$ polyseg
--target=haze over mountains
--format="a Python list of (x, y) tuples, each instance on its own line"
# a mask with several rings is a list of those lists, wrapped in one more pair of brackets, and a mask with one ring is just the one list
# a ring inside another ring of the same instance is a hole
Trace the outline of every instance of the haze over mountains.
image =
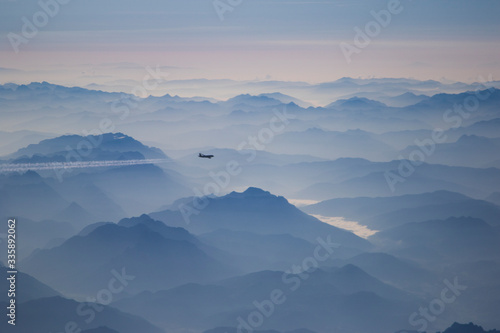
[[(500, 84), (491, 81), (483, 85), (400, 79), (346, 79), (315, 85), (292, 82), (244, 82), (233, 89), (243, 90), (224, 99), (196, 97), (188, 98), (171, 95), (141, 98), (125, 94), (61, 86), (43, 82), (24, 85), (8, 84), (0, 85), (0, 218), (17, 220), (18, 244), (19, 331), (61, 332), (69, 321), (86, 333), (164, 332), (169, 333), (325, 333), (445, 331), (458, 332), (479, 327), (455, 324), (472, 322), (488, 330), (499, 329), (500, 267)], [(167, 81), (164, 85), (190, 92), (212, 86), (215, 82), (181, 82)], [(7, 225), (0, 223), (0, 246), (6, 245)], [(218, 82), (217, 90), (234, 86), (234, 81)], [(6, 251), (0, 251), (3, 272), (8, 259)], [(473, 111), (466, 111), (473, 97), (479, 102)], [(197, 153), (214, 154), (212, 159), (199, 158)], [(12, 328), (2, 321), (0, 329), (10, 332)], [(106, 166), (90, 167), (93, 162), (107, 162)], [(361, 228), (370, 229), (370, 236), (356, 231)], [(78, 162), (80, 167), (60, 168)], [(351, 224), (349, 231), (339, 221)], [(431, 311), (427, 318), (420, 309)], [(1, 289), (9, 287), (3, 278)]]

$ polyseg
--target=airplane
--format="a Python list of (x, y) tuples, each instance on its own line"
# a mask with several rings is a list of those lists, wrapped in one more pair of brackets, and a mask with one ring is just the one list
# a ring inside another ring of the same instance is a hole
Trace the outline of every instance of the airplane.
[(199, 153), (198, 157), (202, 158), (206, 158), (210, 159), (214, 157), (214, 155), (205, 155), (201, 153)]

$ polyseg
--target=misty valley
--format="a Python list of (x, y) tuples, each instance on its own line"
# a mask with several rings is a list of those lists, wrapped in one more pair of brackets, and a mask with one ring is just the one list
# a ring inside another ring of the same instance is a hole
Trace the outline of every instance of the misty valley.
[(0, 281), (0, 306), (8, 311), (15, 302), (15, 327), (2, 317), (0, 331), (30, 333), (334, 333), (500, 332), (500, 82), (452, 83), (406, 79), (344, 79), (320, 84), (277, 81), (216, 82), (191, 80), (175, 82), (179, 86), (213, 87), (222, 91), (238, 86), (230, 99), (168, 95), (142, 97), (93, 87), (71, 87), (44, 82), (0, 85), (0, 264), (4, 277)]

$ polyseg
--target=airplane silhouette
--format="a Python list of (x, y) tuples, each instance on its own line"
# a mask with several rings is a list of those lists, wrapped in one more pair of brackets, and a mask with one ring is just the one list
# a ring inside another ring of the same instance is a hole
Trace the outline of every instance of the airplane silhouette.
[(201, 153), (199, 153), (198, 157), (202, 158), (206, 158), (210, 159), (214, 157), (214, 155), (205, 155)]

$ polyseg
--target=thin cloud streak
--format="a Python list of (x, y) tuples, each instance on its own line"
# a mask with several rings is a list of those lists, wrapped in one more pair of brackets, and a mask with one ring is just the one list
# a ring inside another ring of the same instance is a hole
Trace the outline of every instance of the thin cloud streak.
[(108, 167), (115, 167), (137, 165), (166, 163), (171, 161), (167, 159), (146, 159), (142, 160), (122, 160), (100, 161), (65, 162), (36, 163), (5, 164), (0, 166), (0, 173), (19, 172), (48, 170), (69, 169), (97, 168)]

